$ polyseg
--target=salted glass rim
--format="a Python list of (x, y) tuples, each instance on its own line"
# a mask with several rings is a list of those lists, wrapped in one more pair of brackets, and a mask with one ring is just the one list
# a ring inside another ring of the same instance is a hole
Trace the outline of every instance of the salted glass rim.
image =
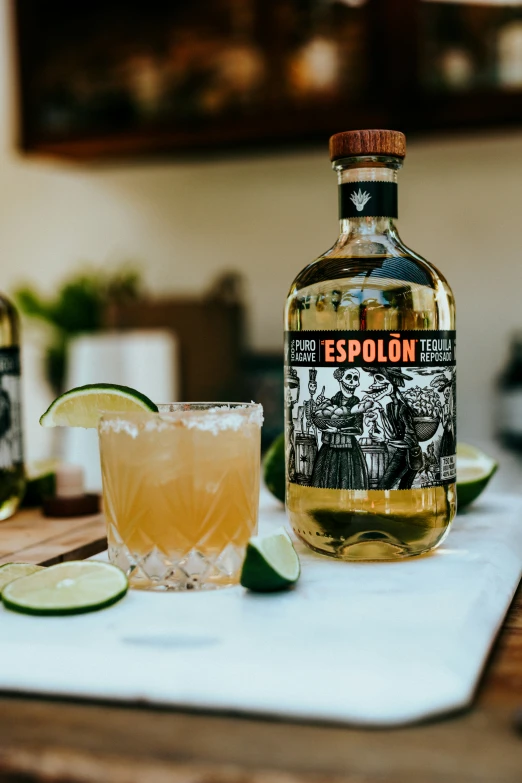
[(143, 431), (160, 431), (182, 424), (188, 428), (213, 431), (239, 429), (247, 424), (253, 424), (261, 428), (263, 421), (263, 407), (260, 403), (226, 402), (176, 402), (174, 403), (157, 403), (158, 411), (143, 410), (130, 412), (116, 411), (102, 413), (98, 425), (98, 433), (113, 432), (126, 432), (134, 436)]
[(247, 410), (256, 409), (262, 409), (261, 403), (249, 402), (198, 401), (196, 402), (178, 402), (156, 403), (159, 413), (170, 412), (190, 412), (191, 410), (213, 412), (217, 412), (230, 410), (243, 409)]

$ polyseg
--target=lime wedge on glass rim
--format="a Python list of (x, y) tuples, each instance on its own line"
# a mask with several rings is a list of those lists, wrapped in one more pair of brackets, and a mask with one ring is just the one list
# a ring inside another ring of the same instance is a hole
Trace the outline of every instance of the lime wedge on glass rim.
[(0, 593), (11, 582), (19, 578), (27, 576), (37, 572), (43, 570), (43, 566), (29, 563), (7, 563), (0, 566)]
[(289, 535), (281, 528), (272, 534), (265, 536), (258, 536), (251, 538), (247, 546), (245, 557), (242, 568), (240, 582), (243, 587), (255, 592), (271, 592), (287, 588), (298, 580), (300, 573), (300, 562)]
[(463, 443), (457, 443), (457, 508), (461, 510), (473, 502), (483, 491), (496, 471), (498, 466), (494, 460), (476, 447)]
[(121, 569), (107, 563), (96, 561), (70, 561), (46, 568), (27, 576), (16, 579), (5, 586), (2, 592), (2, 600), (6, 608), (23, 613), (37, 615), (66, 615), (83, 613), (97, 610), (110, 606), (122, 598), (128, 590), (127, 578)]
[(73, 388), (55, 399), (40, 419), (40, 424), (45, 427), (66, 426), (89, 428), (96, 428), (100, 417), (105, 413), (118, 412), (125, 413), (139, 411), (148, 411), (157, 412), (158, 408), (150, 399), (138, 391), (129, 387), (100, 383)]

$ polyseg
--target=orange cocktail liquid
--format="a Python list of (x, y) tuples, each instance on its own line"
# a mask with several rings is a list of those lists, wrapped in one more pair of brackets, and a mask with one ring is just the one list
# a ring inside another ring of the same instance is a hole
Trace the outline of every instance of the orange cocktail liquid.
[(107, 519), (110, 560), (130, 574), (132, 584), (147, 587), (159, 586), (188, 589), (236, 582), (247, 541), (256, 532), (259, 494), (260, 421), (245, 409), (225, 411), (220, 408), (216, 414), (192, 409), (183, 413), (121, 415), (121, 420), (112, 416), (100, 424), (100, 439), (105, 511)]

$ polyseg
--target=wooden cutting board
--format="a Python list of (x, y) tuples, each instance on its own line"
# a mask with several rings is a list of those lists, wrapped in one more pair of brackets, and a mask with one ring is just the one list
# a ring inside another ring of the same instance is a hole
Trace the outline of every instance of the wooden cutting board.
[(47, 518), (37, 509), (21, 510), (13, 517), (0, 523), (0, 565), (9, 562), (28, 562), (43, 565), (49, 565), (68, 560), (84, 559), (105, 550), (107, 545), (105, 520), (102, 514), (69, 518)]

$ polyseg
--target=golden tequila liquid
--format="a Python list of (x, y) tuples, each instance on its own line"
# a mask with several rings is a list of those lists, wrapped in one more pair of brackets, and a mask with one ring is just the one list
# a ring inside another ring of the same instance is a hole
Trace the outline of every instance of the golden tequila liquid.
[(99, 427), (105, 513), (107, 518), (109, 559), (128, 573), (132, 586), (149, 588), (194, 589), (229, 585), (237, 583), (247, 541), (256, 532), (259, 494), (260, 430), (262, 418), (261, 406), (253, 405), (212, 406), (175, 404), (161, 407), (160, 414), (125, 414), (103, 417)]
[[(424, 336), (455, 334), (455, 311), (453, 295), (441, 273), (403, 244), (390, 217), (359, 216), (371, 198), (378, 199), (380, 186), (396, 188), (396, 170), (401, 162), (391, 156), (367, 155), (335, 161), (340, 185), (348, 189), (354, 206), (349, 218), (341, 216), (341, 233), (334, 247), (303, 270), (294, 281), (287, 300), (284, 325), (291, 344), (304, 347), (293, 367), (288, 346), (285, 375), (287, 452), (286, 508), (295, 533), (314, 550), (343, 559), (358, 560), (395, 559), (425, 553), (437, 546), (445, 537), (456, 511), (456, 478), (443, 480), (446, 462), (454, 465), (455, 431), (454, 398), (455, 366), (433, 367), (420, 352), (426, 365), (413, 367), (392, 365), (393, 351), (387, 353), (383, 345), (397, 343), (405, 335), (420, 346)], [(366, 341), (369, 359), (376, 360), (369, 347), (375, 334), (382, 362), (349, 364), (346, 335), (359, 351)], [(330, 347), (321, 349), (322, 364), (313, 365), (319, 354), (305, 352), (311, 346), (326, 342)], [(329, 370), (323, 358), (333, 362)]]

